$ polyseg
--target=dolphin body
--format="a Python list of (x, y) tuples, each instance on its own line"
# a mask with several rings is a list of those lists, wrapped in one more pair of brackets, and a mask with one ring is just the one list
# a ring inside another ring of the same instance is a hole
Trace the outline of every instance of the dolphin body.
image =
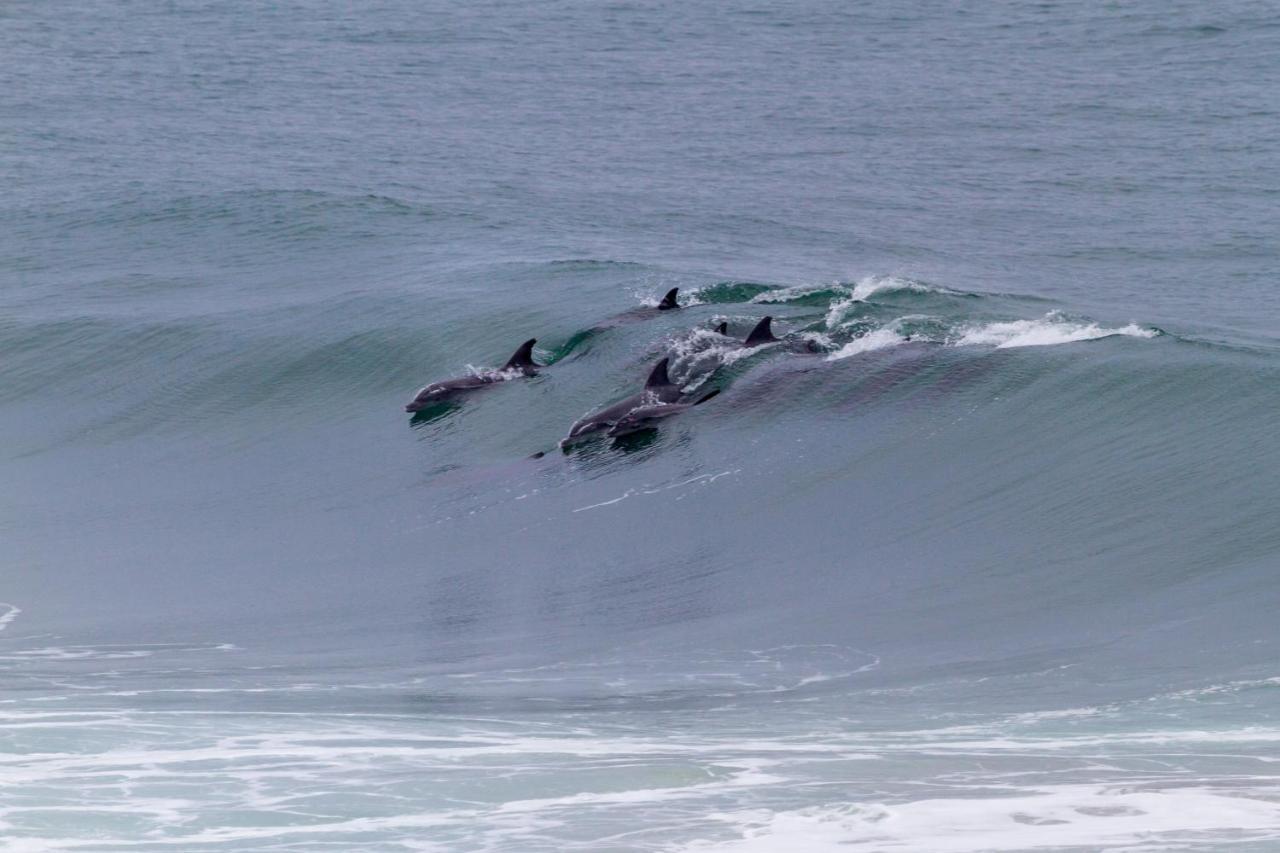
[(581, 419), (572, 425), (567, 437), (560, 442), (562, 446), (595, 433), (611, 429), (630, 412), (641, 407), (677, 403), (681, 396), (681, 388), (670, 380), (668, 373), (669, 357), (664, 357), (652, 370), (642, 391)]
[(668, 291), (656, 307), (639, 307), (631, 309), (602, 322), (588, 330), (588, 334), (595, 334), (622, 325), (640, 322), (654, 317), (657, 313), (681, 309), (677, 299), (679, 288), (675, 287)]
[(536, 375), (539, 366), (533, 361), (532, 352), (536, 339), (531, 339), (523, 343), (499, 371), (490, 371), (473, 375), (449, 379), (430, 384), (420, 390), (405, 407), (406, 412), (415, 413), (441, 402), (452, 401), (465, 394), (509, 379)]
[(721, 392), (717, 389), (692, 402), (684, 403), (663, 403), (635, 408), (622, 417), (608, 432), (608, 436), (616, 438), (647, 430), (656, 428), (663, 419), (680, 414), (717, 396)]
[(597, 328), (608, 328), (615, 325), (641, 321), (653, 316), (656, 312), (663, 312), (681, 309), (678, 300), (679, 287), (673, 287), (665, 294), (656, 307), (643, 306), (631, 309), (613, 318)]

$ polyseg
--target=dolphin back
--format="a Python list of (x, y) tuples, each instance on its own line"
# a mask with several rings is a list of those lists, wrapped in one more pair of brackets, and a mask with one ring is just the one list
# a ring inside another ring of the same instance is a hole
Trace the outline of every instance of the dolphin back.
[(536, 369), (539, 365), (534, 362), (532, 352), (536, 339), (530, 339), (522, 344), (511, 357), (504, 366), (503, 370), (518, 369), (529, 371)]
[(773, 334), (771, 328), (772, 316), (766, 316), (760, 321), (748, 336), (744, 342), (745, 346), (749, 347), (761, 345), (767, 343), (774, 342), (778, 340)]

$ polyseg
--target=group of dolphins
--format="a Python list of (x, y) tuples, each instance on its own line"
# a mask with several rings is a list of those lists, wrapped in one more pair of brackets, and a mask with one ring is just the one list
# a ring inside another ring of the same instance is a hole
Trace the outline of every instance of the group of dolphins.
[[(679, 414), (716, 396), (720, 391), (714, 390), (695, 399), (685, 399), (681, 387), (671, 381), (668, 371), (670, 356), (660, 360), (652, 369), (641, 391), (584, 417), (572, 425), (567, 436), (559, 442), (562, 447), (602, 432), (616, 438), (655, 428), (665, 419)], [(501, 369), (435, 382), (421, 389), (405, 407), (407, 413), (418, 413), (440, 404), (455, 402), (466, 395), (499, 382), (536, 375), (540, 366), (533, 359), (532, 350), (537, 339), (530, 339), (522, 344)], [(741, 343), (745, 349), (779, 341), (771, 329), (771, 317), (765, 316)], [(679, 308), (677, 300), (678, 288), (671, 288), (654, 310), (665, 311)], [(718, 334), (727, 336), (727, 322), (722, 322), (714, 329)]]

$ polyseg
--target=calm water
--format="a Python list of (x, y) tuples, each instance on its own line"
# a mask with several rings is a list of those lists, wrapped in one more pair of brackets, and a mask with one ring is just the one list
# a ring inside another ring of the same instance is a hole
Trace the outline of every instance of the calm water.
[[(420, 3), (16, 2), (0, 8), (0, 848), (11, 850), (920, 851), (1273, 850), (1280, 841), (1280, 448), (1280, 60), (1280, 17), (1271, 3), (935, 4)], [(555, 443), (583, 413), (631, 393), (664, 354), (688, 389), (723, 393), (652, 434), (560, 452)], [(411, 422), (402, 406), (423, 383), (497, 365), (532, 336), (547, 370)], [(768, 313), (785, 343), (743, 353), (709, 330), (723, 320), (738, 339)], [(681, 287), (682, 310), (644, 313), (669, 287)]]

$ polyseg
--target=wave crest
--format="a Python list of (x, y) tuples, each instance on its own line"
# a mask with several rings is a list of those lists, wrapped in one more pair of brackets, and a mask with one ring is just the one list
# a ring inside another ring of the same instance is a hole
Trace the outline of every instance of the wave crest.
[(1051, 312), (1038, 319), (997, 322), (968, 328), (955, 343), (959, 345), (994, 345), (997, 349), (1034, 346), (1048, 346), (1097, 339), (1119, 335), (1140, 338), (1155, 338), (1159, 332), (1132, 323), (1119, 328), (1107, 328), (1096, 323), (1070, 320), (1055, 312)]

